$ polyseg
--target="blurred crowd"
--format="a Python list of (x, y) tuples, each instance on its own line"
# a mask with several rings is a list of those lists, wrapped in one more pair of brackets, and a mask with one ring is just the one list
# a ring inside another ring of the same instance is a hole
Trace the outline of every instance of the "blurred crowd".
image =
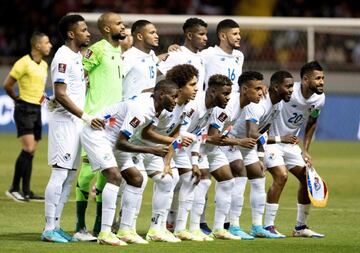
[[(342, 1), (338, 0), (320, 0), (316, 1), (304, 0), (230, 0), (226, 1), (204, 0), (100, 0), (1, 0), (0, 17), (0, 64), (12, 64), (16, 58), (27, 53), (29, 49), (29, 39), (33, 31), (38, 30), (48, 34), (55, 49), (61, 44), (56, 31), (56, 25), (60, 17), (69, 12), (96, 12), (113, 11), (121, 13), (172, 14), (205, 15), (225, 15), (258, 16), (307, 17), (360, 17), (360, 2), (353, 0)], [(264, 68), (268, 66), (285, 65), (289, 68), (297, 66), (297, 62), (302, 63), (306, 61), (307, 53), (306, 34), (298, 31), (290, 30), (270, 32), (244, 31), (242, 45), (242, 50), (249, 61), (254, 63), (261, 61)], [(352, 70), (360, 68), (360, 35), (345, 33), (316, 33), (316, 59), (323, 62), (331, 68), (347, 70)]]

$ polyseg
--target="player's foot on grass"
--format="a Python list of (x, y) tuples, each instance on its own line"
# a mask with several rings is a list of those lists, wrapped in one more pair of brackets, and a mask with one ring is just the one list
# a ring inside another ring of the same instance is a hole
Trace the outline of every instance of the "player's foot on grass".
[(42, 235), (41, 236), (41, 240), (44, 241), (49, 242), (62, 243), (66, 243), (69, 241), (67, 240), (54, 230), (49, 230), (47, 231), (43, 231)]
[(167, 242), (167, 236), (165, 232), (163, 230), (159, 229), (150, 228), (146, 236), (146, 240), (148, 241), (159, 242)]
[(254, 237), (250, 235), (245, 232), (238, 226), (230, 226), (229, 229), (229, 231), (232, 235), (240, 237), (243, 240), (253, 240), (254, 238)]
[(212, 231), (208, 226), (207, 223), (200, 223), (200, 228), (204, 234), (209, 235), (213, 232)]
[(264, 228), (273, 234), (276, 234), (280, 236), (282, 238), (286, 238), (286, 237), (285, 235), (280, 233), (276, 228), (276, 227), (272, 225), (273, 226), (268, 226)]
[(215, 240), (211, 237), (205, 234), (199, 229), (197, 230), (195, 230), (190, 232), (192, 236), (191, 240), (194, 241), (213, 241)]
[(98, 236), (97, 241), (99, 244), (106, 245), (119, 246), (123, 246), (127, 245), (127, 243), (121, 240), (113, 233), (109, 231), (110, 232), (100, 232)]
[(241, 240), (241, 237), (232, 235), (228, 230), (224, 229), (219, 229), (212, 232), (213, 237), (217, 239), (230, 240)]
[(58, 228), (57, 228), (54, 230), (69, 242), (75, 242), (79, 241), (79, 240), (75, 238), (71, 235), (63, 230), (64, 229)]
[(302, 225), (304, 226), (296, 226), (293, 232), (293, 236), (296, 237), (300, 237), (317, 238), (322, 238), (326, 236), (323, 234), (318, 233), (311, 230), (309, 228), (307, 225)]
[(17, 202), (28, 202), (28, 200), (24, 198), (24, 197), (20, 192), (16, 191), (9, 190), (4, 193), (10, 198)]
[(192, 235), (189, 231), (185, 230), (180, 230), (182, 231), (178, 231), (174, 232), (174, 235), (178, 238), (183, 241), (188, 240), (192, 240)]
[(30, 194), (26, 195), (24, 195), (24, 198), (28, 201), (43, 202), (44, 202), (44, 197), (41, 196), (34, 193), (35, 192), (30, 191)]
[(166, 242), (176, 243), (181, 242), (181, 239), (177, 238), (172, 232), (166, 229), (165, 228), (163, 232), (166, 234)]
[(95, 237), (84, 228), (79, 231), (75, 233), (73, 237), (78, 240), (81, 241), (88, 241), (92, 242), (97, 241), (97, 238)]
[(276, 239), (283, 238), (278, 235), (279, 234), (274, 234), (267, 230), (262, 227), (264, 226), (258, 225), (252, 225), (251, 231), (250, 235), (254, 237), (261, 238), (271, 238)]
[(121, 240), (129, 244), (148, 244), (148, 241), (145, 240), (135, 232), (131, 230), (127, 230), (121, 229), (117, 232), (116, 236)]

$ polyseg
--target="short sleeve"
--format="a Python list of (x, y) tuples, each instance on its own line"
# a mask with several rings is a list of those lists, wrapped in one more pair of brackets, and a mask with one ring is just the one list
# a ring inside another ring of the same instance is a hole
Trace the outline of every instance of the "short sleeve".
[(100, 46), (101, 45), (95, 44), (93, 46), (89, 47), (86, 51), (82, 61), (85, 70), (90, 73), (93, 69), (101, 63), (102, 58), (103, 54), (103, 51)]
[(261, 116), (261, 109), (259, 105), (254, 103), (248, 104), (250, 105), (245, 106), (244, 110), (245, 120), (256, 124), (259, 125), (259, 121)]
[(68, 82), (70, 69), (71, 67), (70, 60), (65, 58), (66, 57), (62, 57), (60, 58), (56, 58), (53, 60), (51, 72), (52, 72), (52, 76), (53, 84), (59, 83), (63, 83), (67, 84)]
[(26, 68), (26, 64), (24, 64), (24, 62), (23, 57), (16, 62), (10, 72), (10, 76), (17, 80), (22, 79), (20, 78), (24, 75)]
[(127, 112), (125, 118), (121, 127), (120, 130), (124, 136), (125, 135), (128, 139), (130, 138), (134, 135), (139, 127), (145, 123), (145, 118), (144, 116), (135, 105), (136, 104), (130, 104), (129, 103)]

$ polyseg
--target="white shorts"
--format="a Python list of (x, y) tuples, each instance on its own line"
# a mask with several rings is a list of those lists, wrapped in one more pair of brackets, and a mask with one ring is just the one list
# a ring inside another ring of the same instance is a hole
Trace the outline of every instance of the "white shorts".
[[(175, 167), (177, 168), (192, 169), (191, 156), (191, 150), (188, 148), (184, 148), (182, 149), (174, 155), (173, 159)], [(199, 161), (199, 168), (202, 169), (208, 169), (209, 167), (208, 159), (206, 154), (200, 154)]]
[(114, 167), (117, 167), (116, 159), (113, 153), (112, 143), (106, 138), (106, 134), (104, 130), (94, 130), (89, 126), (85, 126), (81, 135), (81, 141), (84, 149), (87, 154), (87, 157), (91, 165), (93, 171), (101, 170)]
[(264, 165), (268, 168), (284, 165), (289, 169), (294, 168), (292, 167), (298, 166), (302, 167), (306, 165), (303, 159), (302, 154), (301, 148), (297, 145), (291, 144), (285, 144), (281, 143), (279, 144), (271, 144), (266, 146), (264, 161)]
[(257, 152), (257, 146), (253, 147), (255, 148), (250, 149), (241, 147), (239, 148), (243, 157), (243, 161), (245, 166), (259, 162), (259, 158)]
[(136, 165), (139, 169), (140, 170), (146, 170), (147, 174), (150, 175), (154, 173), (155, 172), (163, 172), (164, 170), (164, 162), (163, 158), (152, 154), (145, 153), (141, 153), (136, 156), (137, 160), (138, 158), (138, 162)]
[(118, 167), (121, 170), (119, 171), (123, 171), (129, 168), (134, 167), (139, 168), (137, 165), (138, 160), (137, 162), (136, 158), (135, 160), (136, 154), (127, 152), (124, 152), (119, 150), (115, 150), (114, 153)]
[(83, 126), (83, 122), (79, 120), (54, 119), (52, 116), (49, 120), (48, 143), (48, 164), (51, 166), (56, 165), (63, 168), (70, 169), (76, 169), (79, 167), (80, 163), (81, 147), (80, 136)]
[(218, 147), (217, 146), (214, 150), (207, 154), (207, 156), (209, 172), (212, 172), (226, 165), (229, 165), (229, 162), (222, 150)]
[(243, 160), (243, 158), (240, 150), (238, 146), (221, 146), (220, 148), (225, 155), (229, 163), (230, 163), (236, 160)]

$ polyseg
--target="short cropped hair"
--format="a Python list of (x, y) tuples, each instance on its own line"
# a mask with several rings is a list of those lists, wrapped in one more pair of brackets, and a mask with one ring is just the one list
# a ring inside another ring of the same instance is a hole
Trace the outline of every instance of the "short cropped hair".
[(276, 85), (277, 84), (281, 84), (285, 78), (293, 78), (293, 76), (288, 71), (280, 70), (282, 71), (278, 71), (273, 74), (270, 79), (270, 86)]
[(78, 22), (82, 21), (86, 21), (85, 20), (82, 16), (77, 14), (72, 14), (74, 15), (69, 15), (63, 16), (60, 20), (58, 24), (58, 29), (61, 36), (64, 40), (68, 39), (67, 34), (67, 32), (72, 30), (73, 26)]
[(133, 24), (131, 28), (131, 32), (134, 37), (135, 33), (137, 33), (144, 27), (149, 24), (153, 24), (150, 21), (146, 20), (138, 20), (134, 23)]
[(179, 87), (180, 88), (184, 87), (189, 81), (191, 81), (194, 76), (198, 77), (198, 71), (193, 65), (187, 64), (180, 64), (182, 65), (177, 65), (170, 69), (166, 74), (166, 79), (170, 80), (176, 83)]
[(321, 65), (316, 61), (313, 61), (309, 62), (302, 66), (301, 70), (300, 71), (300, 77), (302, 78), (307, 74), (315, 70), (318, 71), (323, 71), (323, 69)]
[(238, 83), (240, 87), (247, 84), (250, 81), (260, 81), (264, 80), (264, 78), (262, 74), (258, 72), (254, 71), (245, 71), (239, 76)]
[(199, 26), (207, 27), (208, 26), (206, 22), (201, 19), (197, 18), (190, 18), (188, 19), (187, 19), (183, 25), (183, 29), (184, 33), (189, 31), (189, 30)]
[(213, 75), (209, 78), (208, 85), (209, 88), (212, 87), (232, 86), (232, 82), (227, 76), (219, 74), (214, 74), (216, 75)]
[(217, 35), (219, 35), (219, 33), (226, 29), (237, 28), (239, 28), (239, 24), (233, 20), (231, 19), (225, 19), (221, 21), (220, 21), (217, 26), (216, 31)]
[(31, 47), (34, 47), (36, 44), (42, 37), (47, 36), (45, 33), (37, 31), (36, 31), (32, 33), (30, 40)]
[(179, 89), (178, 85), (174, 82), (172, 80), (164, 79), (163, 79), (156, 84), (154, 88), (154, 94), (155, 94), (162, 91), (166, 93), (172, 90), (173, 89)]

